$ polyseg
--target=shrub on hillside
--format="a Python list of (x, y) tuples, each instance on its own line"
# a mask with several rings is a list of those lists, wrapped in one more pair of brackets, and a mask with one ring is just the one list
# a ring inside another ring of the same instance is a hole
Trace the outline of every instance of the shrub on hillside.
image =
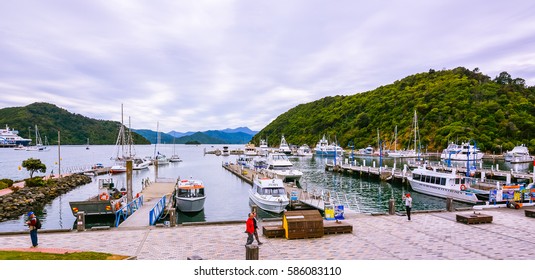
[(46, 185), (46, 182), (41, 178), (43, 177), (34, 177), (36, 178), (31, 178), (25, 179), (25, 186), (28, 187), (41, 187)]

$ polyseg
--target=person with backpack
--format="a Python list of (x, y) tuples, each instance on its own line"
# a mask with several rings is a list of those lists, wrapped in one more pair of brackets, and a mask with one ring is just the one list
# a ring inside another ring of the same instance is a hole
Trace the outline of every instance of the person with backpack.
[(28, 215), (29, 220), (25, 223), (29, 226), (31, 242), (32, 242), (32, 247), (30, 248), (34, 248), (38, 247), (38, 243), (37, 230), (41, 228), (41, 224), (39, 220), (35, 215), (34, 212), (29, 212)]

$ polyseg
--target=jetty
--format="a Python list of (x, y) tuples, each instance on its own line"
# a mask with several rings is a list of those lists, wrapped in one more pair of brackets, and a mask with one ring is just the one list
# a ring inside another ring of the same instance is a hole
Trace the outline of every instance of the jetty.
[[(137, 209), (130, 215), (118, 226), (119, 228), (134, 227), (143, 227), (153, 225), (165, 211), (165, 209), (170, 207), (172, 205), (173, 195), (176, 183), (176, 179), (164, 178), (157, 178), (154, 183), (147, 181), (144, 185), (142, 190), (139, 194), (143, 200), (142, 207)], [(129, 208), (124, 210), (129, 211)]]

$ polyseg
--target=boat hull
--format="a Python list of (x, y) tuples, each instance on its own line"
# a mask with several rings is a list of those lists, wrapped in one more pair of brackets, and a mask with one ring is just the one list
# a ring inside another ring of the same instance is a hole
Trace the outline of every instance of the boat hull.
[(182, 212), (198, 212), (202, 210), (203, 210), (206, 197), (205, 196), (201, 197), (176, 197), (176, 208)]
[(262, 197), (256, 193), (255, 193), (251, 190), (249, 190), (249, 197), (253, 202), (256, 205), (260, 208), (265, 211), (276, 213), (282, 213), (288, 205), (290, 201), (286, 200), (277, 201), (261, 199), (263, 198)]
[(454, 200), (474, 204), (478, 203), (480, 201), (475, 193), (447, 188), (443, 187), (444, 186), (413, 180), (412, 178), (408, 178), (408, 180), (412, 189), (417, 192), (433, 196), (444, 198), (451, 198)]

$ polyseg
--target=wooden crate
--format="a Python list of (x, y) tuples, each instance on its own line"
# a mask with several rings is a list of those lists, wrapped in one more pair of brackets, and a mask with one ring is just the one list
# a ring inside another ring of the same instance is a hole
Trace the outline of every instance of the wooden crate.
[(322, 237), (324, 235), (323, 222), (323, 218), (318, 210), (302, 210), (298, 211), (290, 211), (286, 212), (283, 218), (283, 227), (285, 231), (285, 236), (287, 239), (310, 238)]
[(456, 217), (456, 221), (459, 222), (467, 224), (473, 224), (488, 223), (492, 223), (492, 221), (493, 217), (489, 215), (483, 214), (457, 214)]
[(530, 217), (535, 218), (535, 209), (531, 210), (526, 209), (525, 211), (525, 215), (526, 217)]
[(348, 233), (352, 233), (353, 226), (349, 224), (341, 222), (342, 223), (331, 222), (333, 223), (324, 223), (324, 234), (331, 234)]
[(269, 238), (285, 237), (285, 230), (282, 225), (278, 226), (263, 226), (263, 235)]

